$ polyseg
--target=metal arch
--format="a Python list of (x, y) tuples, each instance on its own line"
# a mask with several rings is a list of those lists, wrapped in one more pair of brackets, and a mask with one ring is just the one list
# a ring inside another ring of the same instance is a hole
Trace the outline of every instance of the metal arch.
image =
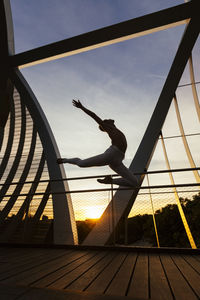
[[(185, 134), (183, 126), (179, 109), (176, 95), (175, 93), (174, 99), (174, 103), (177, 119), (183, 143), (189, 163), (190, 163), (191, 168), (196, 168), (196, 165), (192, 156), (192, 154), (189, 147)], [(197, 183), (200, 183), (200, 178), (199, 174), (197, 170), (193, 170), (193, 173)]]
[(19, 165), (23, 149), (24, 145), (25, 136), (26, 130), (26, 119), (25, 110), (25, 106), (22, 102), (21, 104), (21, 113), (22, 117), (21, 122), (20, 139), (19, 140), (18, 147), (15, 158), (13, 162), (13, 164), (9, 171), (9, 173), (6, 179), (5, 184), (0, 191), (0, 202), (2, 198), (6, 193), (9, 188), (9, 185), (6, 184), (11, 183), (15, 175)]
[[(21, 173), (20, 182), (24, 182), (25, 181), (30, 169), (33, 158), (34, 153), (35, 149), (37, 133), (35, 128), (33, 126), (32, 139), (30, 149), (27, 159), (25, 167), (22, 174)], [(23, 185), (18, 184), (15, 189), (12, 195), (5, 206), (4, 207), (1, 211), (0, 214), (0, 224), (2, 224), (17, 200), (18, 198), (19, 197), (14, 195), (19, 195), (23, 186)]]
[(49, 193), (51, 189), (50, 184), (51, 183), (49, 183), (46, 188), (45, 192), (40, 203), (34, 216), (31, 221), (31, 223), (25, 231), (26, 232), (25, 237), (25, 241), (30, 241), (32, 235), (33, 235), (37, 225), (44, 210), (48, 200), (49, 200)]
[[(41, 142), (45, 153), (50, 179), (61, 179), (65, 177), (64, 167), (57, 164), (56, 160), (60, 155), (56, 142), (47, 120), (35, 96), (22, 75), (19, 70), (13, 69), (10, 73), (10, 77), (13, 83), (16, 87), (30, 114), (34, 124), (40, 137)], [(54, 242), (57, 244), (78, 244), (78, 238), (76, 226), (72, 204), (70, 195), (64, 195), (59, 195), (53, 196), (54, 222)], [(51, 188), (52, 192), (62, 191), (69, 190), (67, 182), (60, 181), (59, 183), (52, 183)]]
[(197, 114), (197, 115), (200, 122), (200, 104), (199, 102), (198, 95), (195, 82), (195, 78), (193, 64), (192, 54), (189, 59), (189, 66), (190, 72), (191, 84), (192, 90), (194, 101), (195, 106)]
[[(9, 103), (10, 102), (9, 98), (9, 94), (7, 89), (2, 91), (0, 87), (0, 152), (2, 146), (4, 135), (4, 131), (9, 115), (10, 110)], [(9, 85), (8, 86), (9, 88)]]
[(4, 128), (2, 127), (0, 127), (0, 152), (1, 150), (1, 149), (4, 137)]
[[(9, 1), (3, 0), (0, 3), (0, 18), (1, 22), (0, 31), (1, 40), (0, 47), (0, 63), (1, 67), (0, 80), (0, 115), (1, 119), (0, 123), (1, 131), (5, 131), (4, 130), (5, 125), (8, 118), (9, 112), (14, 116), (14, 107), (10, 105), (12, 95), (13, 87), (11, 83), (8, 78), (8, 66), (7, 68), (8, 60), (8, 55), (14, 55), (14, 48), (13, 27), (12, 20), (10, 12), (10, 5)], [(10, 123), (10, 130), (7, 145), (6, 151), (1, 164), (0, 169), (0, 179), (2, 177), (7, 165), (9, 158), (12, 146), (12, 141), (14, 137), (14, 130), (15, 124), (13, 118), (11, 118)], [(8, 37), (9, 34), (9, 39)]]
[[(14, 55), (14, 46), (13, 29), (12, 20), (10, 12), (10, 5), (9, 1), (3, 0), (0, 3), (0, 18), (1, 22), (0, 31), (1, 40), (0, 47), (0, 54), (1, 52), (0, 59), (1, 70), (0, 77), (0, 151), (2, 145), (4, 132), (4, 128), (6, 124), (10, 110), (9, 103), (9, 99), (12, 95), (13, 87), (10, 82), (8, 78), (8, 70), (7, 66), (8, 60), (8, 55)], [(9, 38), (7, 37), (9, 32)]]
[[(200, 122), (200, 105), (198, 97), (198, 94), (196, 89), (195, 78), (193, 63), (192, 54), (191, 55), (189, 59), (189, 63), (190, 77), (192, 85), (191, 85), (192, 87), (192, 91), (195, 105), (196, 111)], [(190, 0), (185, 0), (185, 3), (188, 3), (189, 1)]]
[[(14, 51), (13, 32), (10, 5), (8, 0), (2, 0), (0, 3), (0, 14), (2, 25), (0, 29), (1, 39), (2, 42), (0, 46), (1, 53), (3, 53), (0, 58), (0, 62), (2, 63), (2, 68), (0, 84), (0, 92), (5, 94), (8, 93), (7, 82), (10, 77), (12, 85), (11, 84), (10, 95), (13, 86), (16, 85), (17, 89), (21, 96), (21, 99), (29, 111), (36, 129), (39, 134), (42, 145), (45, 152), (49, 175), (51, 179), (61, 179), (65, 177), (64, 168), (57, 164), (56, 160), (60, 155), (57, 146), (50, 128), (45, 116), (32, 92), (29, 88), (22, 75), (17, 70), (12, 68), (10, 65), (9, 57), (14, 55)], [(72, 205), (70, 196), (62, 195), (53, 195), (54, 223), (54, 242), (57, 244), (77, 244), (77, 232)], [(14, 119), (11, 117), (12, 126), (10, 126), (10, 132), (8, 142), (7, 150), (2, 161), (0, 172), (3, 174), (9, 158), (13, 141), (14, 129)], [(66, 183), (61, 182), (58, 184), (52, 184), (51, 189), (53, 192), (60, 191), (64, 192), (69, 189)], [(6, 217), (13, 204), (10, 200), (1, 212), (1, 222)], [(29, 160), (26, 165), (28, 167), (24, 171), (21, 179), (26, 179), (27, 173), (30, 168), (30, 163), (33, 157), (29, 156)], [(2, 100), (0, 103), (0, 108), (2, 108)], [(15, 196), (11, 200), (16, 201)], [(19, 192), (21, 190), (18, 186)]]
[(16, 215), (13, 219), (12, 222), (8, 225), (6, 229), (2, 234), (0, 238), (1, 241), (8, 241), (14, 234), (20, 224), (23, 217), (28, 204), (30, 203), (32, 196), (28, 195), (31, 193), (32, 195), (36, 190), (44, 168), (45, 160), (44, 152), (43, 152), (41, 157), (38, 169), (32, 184), (29, 190), (28, 194), (25, 199), (23, 203), (18, 211)]
[(5, 153), (7, 143), (8, 139), (8, 134), (6, 134), (6, 130), (8, 133), (10, 126), (10, 116), (9, 116), (6, 123), (5, 128), (1, 128), (3, 132), (2, 142), (0, 151), (1, 155), (1, 161)]
[[(11, 153), (14, 138), (15, 124), (15, 114), (14, 105), (13, 101), (11, 101), (10, 106), (10, 122), (9, 135), (7, 143), (7, 145), (4, 156), (1, 163), (0, 170), (0, 179), (1, 179), (7, 166)], [(1, 202), (1, 198), (0, 200)]]
[[(173, 187), (173, 191), (174, 191), (175, 198), (178, 208), (180, 216), (182, 220), (183, 225), (185, 229), (186, 233), (187, 236), (190, 244), (193, 249), (197, 249), (195, 242), (193, 237), (189, 226), (183, 210), (179, 197), (176, 187)], [(164, 155), (167, 168), (169, 171), (171, 170), (170, 164), (169, 161), (165, 144), (162, 133), (162, 131), (160, 135), (161, 137), (161, 141)], [(169, 173), (170, 180), (172, 185), (175, 185), (175, 180), (174, 182), (173, 174), (170, 172)]]

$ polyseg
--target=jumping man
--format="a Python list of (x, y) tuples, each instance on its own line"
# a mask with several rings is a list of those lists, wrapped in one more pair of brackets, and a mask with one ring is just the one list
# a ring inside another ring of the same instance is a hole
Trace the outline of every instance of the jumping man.
[(123, 178), (117, 179), (112, 179), (112, 177), (108, 175), (103, 179), (98, 179), (97, 182), (104, 184), (112, 184), (110, 183), (116, 184), (122, 186), (136, 187), (138, 185), (138, 181), (134, 173), (129, 170), (122, 162), (125, 156), (125, 152), (127, 148), (127, 143), (125, 135), (116, 127), (113, 119), (107, 119), (103, 120), (100, 118), (93, 112), (89, 110), (82, 105), (80, 101), (73, 100), (72, 102), (75, 107), (80, 109), (94, 119), (99, 125), (99, 130), (106, 132), (109, 136), (111, 140), (112, 145), (103, 153), (99, 155), (91, 157), (86, 159), (74, 158), (66, 159), (68, 158), (60, 158), (56, 160), (59, 164), (63, 163), (67, 163), (76, 165), (80, 167), (86, 167), (103, 166), (107, 165), (115, 172)]

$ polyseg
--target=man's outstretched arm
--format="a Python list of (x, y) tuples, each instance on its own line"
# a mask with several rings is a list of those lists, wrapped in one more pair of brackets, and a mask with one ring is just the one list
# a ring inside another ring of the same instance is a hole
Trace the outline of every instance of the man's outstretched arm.
[(74, 106), (82, 110), (91, 117), (100, 125), (104, 124), (103, 123), (103, 120), (100, 118), (93, 112), (84, 107), (82, 104), (78, 99), (78, 101), (73, 99), (73, 101), (72, 102)]

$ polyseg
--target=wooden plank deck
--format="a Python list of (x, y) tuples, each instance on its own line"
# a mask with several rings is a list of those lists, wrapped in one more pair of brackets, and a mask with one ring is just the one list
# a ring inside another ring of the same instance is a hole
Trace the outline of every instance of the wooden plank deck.
[(67, 299), (134, 299), (191, 300), (200, 299), (200, 256), (199, 252), (180, 253), (152, 251), (136, 249), (132, 250), (120, 247), (115, 249), (103, 248), (99, 249), (86, 248), (64, 249), (0, 247), (0, 299), (7, 299)]

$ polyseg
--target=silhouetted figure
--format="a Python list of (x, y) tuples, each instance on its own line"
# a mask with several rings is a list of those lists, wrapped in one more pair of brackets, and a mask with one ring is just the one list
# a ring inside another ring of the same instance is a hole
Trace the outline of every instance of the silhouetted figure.
[(72, 102), (74, 106), (82, 110), (96, 121), (99, 125), (99, 130), (106, 132), (109, 136), (111, 140), (112, 144), (105, 152), (99, 155), (91, 157), (86, 159), (74, 158), (66, 159), (68, 158), (60, 158), (56, 161), (59, 163), (67, 163), (76, 165), (80, 167), (86, 167), (103, 166), (108, 165), (111, 169), (122, 177), (118, 179), (112, 179), (112, 177), (108, 175), (103, 179), (98, 179), (97, 182), (105, 184), (111, 184), (111, 183), (124, 186), (135, 187), (139, 184), (136, 177), (122, 162), (125, 156), (125, 152), (127, 147), (127, 143), (125, 135), (114, 125), (114, 120), (108, 119), (103, 120), (94, 113), (83, 106), (80, 101), (73, 100)]

